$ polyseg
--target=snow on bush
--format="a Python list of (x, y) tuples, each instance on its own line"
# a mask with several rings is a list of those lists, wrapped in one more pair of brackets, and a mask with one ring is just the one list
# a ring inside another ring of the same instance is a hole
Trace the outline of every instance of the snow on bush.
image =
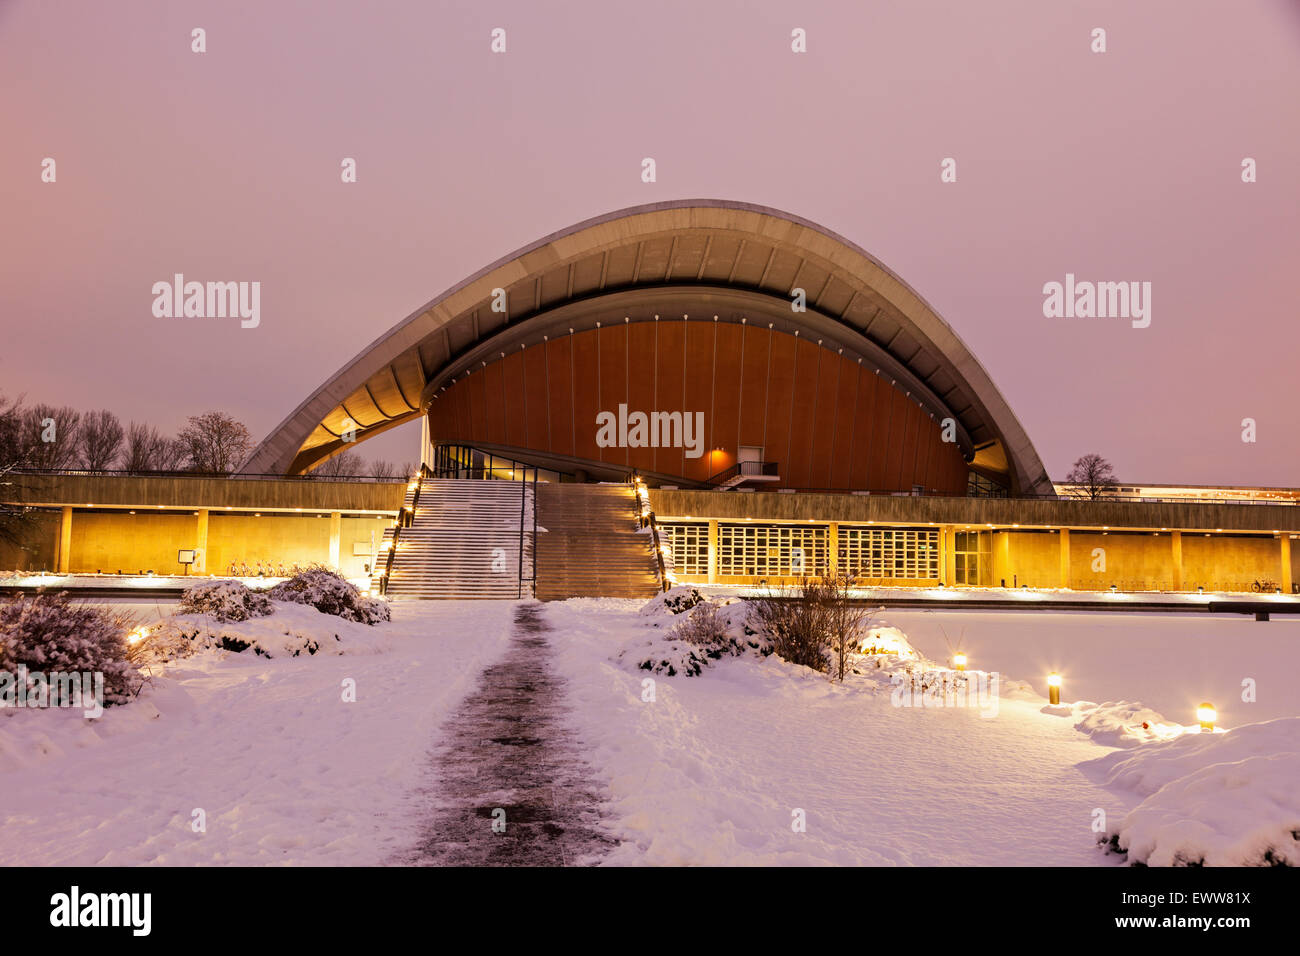
[(655, 618), (666, 614), (677, 615), (687, 611), (707, 600), (696, 587), (680, 585), (658, 595), (646, 603), (640, 610), (641, 616)]
[(42, 694), (47, 692), (50, 706), (80, 705), (79, 701), (62, 699), (71, 686), (48, 679), (54, 673), (103, 673), (104, 705), (125, 703), (131, 699), (140, 684), (138, 672), (128, 658), (125, 621), (96, 606), (72, 603), (66, 592), (58, 594), (19, 595), (0, 603), (0, 671), (16, 674), (20, 665), (27, 670), (26, 685), (29, 693)]
[(1126, 854), (1130, 863), (1152, 866), (1300, 866), (1300, 759), (1300, 718), (1282, 718), (1215, 733), (1198, 733), (1193, 729), (1170, 740), (1110, 754), (1082, 765), (1109, 787), (1131, 791), (1145, 798), (1100, 839), (1114, 851)]
[(369, 625), (323, 613), (306, 604), (276, 603), (274, 615), (235, 622), (223, 622), (206, 615), (176, 615), (168, 619), (150, 635), (149, 640), (159, 642), (160, 646), (174, 648), (184, 643), (196, 650), (209, 649), (239, 652), (250, 651), (256, 655), (270, 659), (324, 654), (337, 655), (388, 650), (390, 643), (386, 634), (377, 634)]
[(1043, 711), (1067, 714), (1076, 720), (1074, 727), (1101, 745), (1126, 748), (1154, 741), (1169, 739), (1182, 733), (1183, 727), (1168, 721), (1159, 713), (1139, 703), (1125, 701), (1098, 703), (1081, 701), (1065, 707), (1054, 708), (1049, 705)]
[(711, 660), (751, 653), (766, 656), (772, 652), (772, 642), (760, 636), (747, 623), (748, 609), (745, 603), (733, 597), (716, 602), (703, 596), (695, 588), (677, 587), (649, 601), (640, 611), (650, 629), (667, 626), (667, 632), (624, 654), (632, 653), (638, 668), (672, 676), (698, 676)]
[(310, 605), (322, 613), (365, 624), (373, 624), (391, 619), (390, 608), (385, 601), (363, 596), (357, 588), (338, 574), (322, 566), (313, 566), (274, 586), (269, 593), (272, 600)]
[(219, 621), (243, 621), (256, 617), (270, 615), (273, 611), (270, 599), (263, 593), (252, 590), (240, 582), (228, 580), (195, 585), (185, 591), (179, 603), (179, 613), (209, 616)]

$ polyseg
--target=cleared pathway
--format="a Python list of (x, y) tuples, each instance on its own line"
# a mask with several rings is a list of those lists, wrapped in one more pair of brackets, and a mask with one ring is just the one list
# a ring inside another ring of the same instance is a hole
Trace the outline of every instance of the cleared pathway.
[(593, 772), (580, 755), (574, 735), (565, 723), (564, 680), (555, 672), (545, 613), (539, 604), (525, 604), (516, 609), (513, 638), (504, 658), (484, 671), (477, 689), (465, 699), (447, 724), (446, 742), (436, 756), (436, 793), (434, 818), (413, 863), (425, 865), (516, 865), (558, 866), (592, 864), (616, 844), (601, 828), (602, 793)]

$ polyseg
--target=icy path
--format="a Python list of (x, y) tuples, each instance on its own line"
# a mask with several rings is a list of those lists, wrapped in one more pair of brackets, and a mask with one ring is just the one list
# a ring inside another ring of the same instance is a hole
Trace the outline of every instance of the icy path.
[[(1040, 714), (1040, 703), (1004, 700), (993, 719), (967, 709), (929, 710), (891, 707), (888, 695), (835, 685), (777, 661), (723, 660), (697, 678), (656, 678), (654, 702), (643, 701), (645, 674), (608, 660), (628, 640), (643, 635), (632, 602), (572, 601), (547, 607), (557, 629), (565, 633), (560, 656), (566, 673), (577, 675), (569, 691), (594, 763), (610, 780), (611, 827), (628, 842), (609, 856), (608, 863), (725, 864), (1103, 865), (1115, 862), (1096, 851), (1090, 827), (1094, 808), (1121, 815), (1132, 799), (1103, 790), (1085, 778), (1075, 765), (1110, 752), (1072, 729), (1070, 720)], [(806, 833), (791, 829), (796, 809), (806, 817)]]
[(436, 811), (427, 836), (410, 862), (426, 865), (523, 865), (560, 866), (595, 862), (613, 843), (600, 827), (601, 794), (565, 720), (564, 683), (555, 673), (542, 605), (533, 604), (517, 607), (513, 640), (505, 658), (484, 670), (478, 689), (464, 700), (447, 725), (445, 743), (435, 763)]
[[(109, 709), (94, 728), (71, 711), (0, 711), (0, 864), (159, 865), (219, 864), (376, 865), (416, 842), (427, 819), (428, 751), (444, 719), (473, 688), (478, 674), (508, 646), (514, 601), (396, 602), (393, 625), (374, 629), (381, 652), (270, 661), (248, 655), (204, 655), (170, 668), (167, 680), (132, 706)], [(343, 702), (341, 684), (347, 677), (355, 681), (356, 702)], [(206, 830), (194, 831), (194, 810), (203, 810)]]

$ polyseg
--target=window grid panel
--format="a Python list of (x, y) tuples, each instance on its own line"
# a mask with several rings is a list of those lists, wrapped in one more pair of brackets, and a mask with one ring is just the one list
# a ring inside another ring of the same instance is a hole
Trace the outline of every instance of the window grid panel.
[(718, 533), (718, 575), (764, 577), (798, 577), (804, 575), (823, 575), (827, 571), (829, 548), (829, 530), (826, 526), (812, 527), (790, 525), (728, 524), (720, 523)]
[(663, 543), (667, 545), (672, 556), (673, 573), (695, 575), (708, 575), (708, 525), (704, 523), (687, 523), (661, 522), (657, 524)]
[(938, 530), (870, 528), (841, 525), (839, 529), (838, 552), (838, 571), (857, 578), (884, 579), (939, 579), (939, 543)]

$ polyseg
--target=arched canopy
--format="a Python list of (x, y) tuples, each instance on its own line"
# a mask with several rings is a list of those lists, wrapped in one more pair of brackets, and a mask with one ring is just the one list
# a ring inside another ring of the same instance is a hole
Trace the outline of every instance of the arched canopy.
[[(591, 219), (546, 237), (498, 261), (419, 308), (364, 349), (303, 402), (254, 451), (240, 472), (301, 474), (349, 447), (341, 438), (351, 428), (358, 442), (420, 416), (438, 392), (458, 377), (547, 336), (610, 321), (647, 321), (657, 314), (678, 318), (692, 310), (703, 320), (762, 322), (780, 331), (810, 337), (887, 374), (935, 419), (954, 418), (962, 451), (980, 471), (1004, 474), (1013, 493), (1052, 493), (1052, 486), (1027, 435), (988, 375), (950, 326), (908, 285), (859, 247), (807, 220), (762, 206), (714, 200), (686, 200), (638, 206)], [(805, 290), (806, 312), (790, 308), (794, 289)]]

